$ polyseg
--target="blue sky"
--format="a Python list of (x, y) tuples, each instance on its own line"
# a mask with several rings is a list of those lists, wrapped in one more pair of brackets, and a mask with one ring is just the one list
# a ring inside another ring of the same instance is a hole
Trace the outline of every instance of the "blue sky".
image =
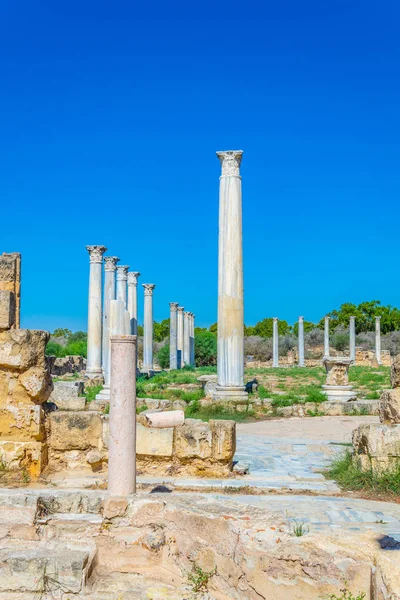
[[(399, 2), (391, 1), (309, 1), (201, 3), (100, 1), (37, 2), (2, 0), (0, 4), (0, 216), (0, 251), (23, 252), (22, 324), (28, 327), (86, 329), (88, 261), (85, 244), (103, 244), (125, 264), (142, 273), (141, 283), (156, 283), (154, 310), (157, 321), (168, 316), (168, 301), (177, 301), (196, 314), (197, 325), (208, 325), (217, 319), (217, 235), (219, 163), (215, 151), (242, 148), (244, 265), (245, 271), (245, 322), (250, 325), (269, 315), (293, 321), (300, 315), (314, 321), (343, 302), (377, 299), (399, 305), (398, 248), (400, 181), (400, 79)], [(141, 287), (139, 321), (142, 317), (143, 292)]]

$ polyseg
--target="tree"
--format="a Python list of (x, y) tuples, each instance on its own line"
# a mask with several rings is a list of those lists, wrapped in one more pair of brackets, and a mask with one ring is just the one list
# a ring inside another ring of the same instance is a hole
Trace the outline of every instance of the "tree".
[(159, 323), (155, 321), (153, 325), (153, 335), (154, 341), (160, 342), (167, 338), (169, 336), (170, 332), (170, 319), (168, 318), (169, 319), (165, 319)]
[[(317, 326), (313, 323), (308, 321), (304, 321), (304, 332), (307, 333), (313, 331), (316, 327)], [(298, 322), (295, 322), (292, 328), (294, 336), (298, 336)]]
[[(346, 328), (349, 326), (350, 316), (354, 316), (355, 320), (356, 334), (375, 330), (375, 316), (381, 316), (381, 330), (383, 334), (393, 331), (400, 330), (400, 310), (389, 305), (383, 306), (379, 300), (364, 301), (358, 305), (351, 303), (343, 303), (338, 310), (332, 311), (326, 315), (330, 317), (330, 327), (333, 331), (340, 325)], [(322, 330), (324, 326), (324, 318), (322, 318), (318, 325)]]
[(217, 364), (217, 336), (213, 333), (208, 331), (204, 331), (195, 336), (195, 363), (197, 367), (202, 366), (213, 366)]
[[(273, 337), (273, 318), (266, 318), (257, 323), (251, 330), (252, 331), (251, 335), (269, 338)], [(278, 331), (279, 335), (284, 335), (290, 332), (290, 327), (286, 320), (278, 320)]]
[(63, 328), (56, 328), (52, 334), (53, 337), (62, 337), (68, 340), (72, 334), (71, 330)]

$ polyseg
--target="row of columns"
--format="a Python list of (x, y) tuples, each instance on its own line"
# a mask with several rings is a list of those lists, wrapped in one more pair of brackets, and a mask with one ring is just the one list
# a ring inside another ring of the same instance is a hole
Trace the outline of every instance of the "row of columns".
[(195, 317), (194, 313), (184, 311), (184, 307), (180, 307), (178, 302), (170, 302), (170, 370), (179, 369), (186, 365), (190, 365), (194, 366), (195, 362), (194, 347), (194, 321)]

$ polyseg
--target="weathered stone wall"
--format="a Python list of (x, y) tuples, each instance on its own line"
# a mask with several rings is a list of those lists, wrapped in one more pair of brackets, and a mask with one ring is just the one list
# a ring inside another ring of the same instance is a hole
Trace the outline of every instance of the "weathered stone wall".
[(71, 356), (62, 357), (50, 356), (46, 356), (46, 361), (49, 368), (51, 374), (58, 377), (70, 374), (79, 373), (84, 373), (86, 369), (86, 359), (80, 356), (71, 355)]
[[(186, 474), (216, 476), (227, 476), (231, 472), (233, 458), (236, 447), (236, 425), (234, 421), (226, 420), (218, 420), (207, 423), (194, 419), (186, 419), (183, 425), (159, 429), (144, 426), (138, 421), (136, 447), (138, 472), (156, 474)], [(106, 471), (108, 459), (109, 416), (96, 411), (59, 411), (49, 413), (49, 471), (73, 470), (80, 471)]]
[(8, 291), (12, 293), (12, 300), (15, 306), (15, 317), (11, 327), (16, 329), (20, 328), (20, 313), (21, 291), (21, 253), (3, 253), (0, 257), (0, 291)]
[[(378, 366), (374, 351), (356, 348), (356, 360), (355, 364), (358, 366), (369, 366), (376, 367)], [(286, 367), (297, 366), (298, 360), (298, 356), (297, 351), (289, 351), (287, 356), (279, 356), (279, 366)], [(320, 354), (320, 358), (306, 358), (304, 362), (306, 367), (322, 366), (323, 349), (321, 346), (321, 353), (317, 347), (312, 349), (315, 355)], [(245, 366), (257, 368), (273, 367), (272, 360), (266, 361), (247, 361)], [(390, 366), (391, 362), (391, 357), (389, 351), (385, 350), (381, 350), (381, 364), (384, 366)], [(330, 356), (342, 356), (349, 357), (349, 351), (345, 351), (341, 352), (331, 349)]]

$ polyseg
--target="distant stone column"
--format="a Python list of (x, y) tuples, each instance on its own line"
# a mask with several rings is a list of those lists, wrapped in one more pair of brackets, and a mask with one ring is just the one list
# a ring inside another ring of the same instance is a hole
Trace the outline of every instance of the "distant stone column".
[(180, 369), (184, 366), (183, 363), (183, 357), (184, 335), (184, 307), (178, 307), (177, 318), (177, 357), (178, 369)]
[(350, 349), (349, 356), (350, 354), (350, 359), (355, 362), (356, 354), (356, 348), (355, 350), (356, 344), (355, 322), (355, 318), (354, 316), (350, 316), (350, 321), (349, 325), (350, 333), (350, 341), (349, 345)]
[(191, 312), (191, 329), (190, 350), (190, 364), (195, 367), (195, 335), (194, 331), (195, 327), (195, 314)]
[(88, 313), (88, 330), (87, 353), (87, 361), (86, 376), (90, 378), (102, 377), (102, 268), (103, 254), (108, 249), (104, 246), (96, 245), (94, 246), (85, 246), (89, 253), (90, 259), (89, 290)]
[(279, 367), (279, 341), (278, 322), (278, 318), (274, 317), (276, 318), (273, 318), (273, 367)]
[(136, 490), (136, 362), (137, 336), (126, 335), (128, 336), (111, 336), (111, 385), (109, 431), (108, 487), (109, 493), (114, 496), (124, 496), (134, 494)]
[(117, 282), (117, 286), (116, 299), (124, 301), (125, 308), (127, 305), (127, 286), (128, 272), (129, 266), (125, 266), (117, 265), (117, 274), (116, 278)]
[(382, 365), (381, 358), (381, 339), (380, 322), (381, 318), (382, 317), (379, 316), (375, 317), (375, 354), (378, 365)]
[(329, 328), (329, 322), (330, 318), (329, 316), (325, 316), (324, 323), (324, 356), (329, 356), (330, 352)]
[(130, 314), (131, 326), (131, 335), (137, 335), (137, 324), (138, 326), (137, 317), (137, 308), (138, 304), (137, 297), (137, 291), (138, 279), (141, 273), (137, 272), (128, 272), (127, 278), (128, 286), (128, 310)]
[(300, 316), (298, 320), (298, 365), (299, 367), (303, 367), (305, 366), (304, 355), (304, 317)]
[(153, 290), (156, 288), (155, 284), (142, 284), (144, 288), (144, 328), (143, 351), (143, 363), (142, 370), (147, 372), (153, 370)]
[(104, 257), (105, 269), (103, 304), (103, 322), (102, 345), (102, 364), (105, 386), (109, 387), (110, 381), (110, 347), (109, 316), (110, 301), (116, 299), (116, 265), (120, 258), (113, 256)]
[(177, 347), (178, 329), (178, 320), (177, 316), (178, 304), (177, 302), (171, 302), (170, 305), (170, 369), (174, 370), (178, 368), (178, 351)]
[(183, 361), (184, 365), (190, 365), (190, 312), (184, 312), (184, 322), (183, 331), (184, 335), (183, 348)]
[(216, 398), (221, 401), (238, 400), (247, 401), (244, 383), (244, 312), (242, 228), (242, 188), (240, 172), (240, 167), (243, 151), (224, 151), (216, 153), (223, 169), (220, 178), (219, 203), (219, 248), (218, 271), (218, 350), (217, 363), (218, 383), (216, 391)]

